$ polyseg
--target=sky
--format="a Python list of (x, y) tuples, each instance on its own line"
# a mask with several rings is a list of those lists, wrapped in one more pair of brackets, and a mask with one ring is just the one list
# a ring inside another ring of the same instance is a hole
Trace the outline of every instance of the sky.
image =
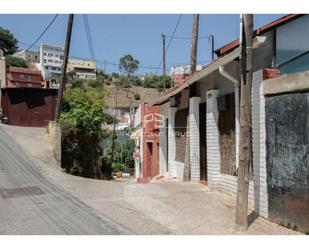
[[(118, 66), (116, 65), (121, 57), (126, 54), (132, 54), (133, 57), (140, 61), (140, 67), (137, 74), (154, 73), (162, 74), (162, 70), (156, 70), (162, 59), (162, 33), (171, 36), (178, 20), (180, 14), (88, 14), (88, 19), (93, 42), (95, 56), (98, 68), (105, 69), (105, 60), (107, 73), (118, 72)], [(43, 14), (0, 14), (0, 26), (8, 29), (12, 32), (19, 42), (19, 47), (22, 49), (27, 48), (43, 31), (55, 15)], [(218, 48), (239, 37), (239, 14), (201, 14), (199, 22), (199, 36), (208, 36), (212, 33), (215, 37), (215, 48)], [(70, 56), (89, 59), (90, 55), (84, 23), (82, 15), (75, 15), (71, 43)], [(187, 65), (190, 61), (190, 39), (173, 39), (166, 54), (166, 59), (167, 69), (175, 65)], [(64, 46), (68, 15), (58, 15), (55, 21), (45, 34), (31, 50), (38, 50), (39, 43), (46, 43)], [(190, 37), (192, 33), (193, 15), (182, 15), (174, 37)], [(198, 44), (198, 64), (207, 65), (211, 59), (211, 44), (208, 39), (199, 39)], [(254, 26), (257, 28), (285, 15), (258, 14), (254, 16)], [(170, 41), (167, 37), (166, 44)]]

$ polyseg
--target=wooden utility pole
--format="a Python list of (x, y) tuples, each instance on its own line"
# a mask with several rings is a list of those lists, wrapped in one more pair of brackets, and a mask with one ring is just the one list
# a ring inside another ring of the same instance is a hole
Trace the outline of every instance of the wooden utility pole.
[(191, 51), (191, 71), (192, 75), (196, 70), (197, 60), (197, 52), (198, 36), (199, 18), (199, 14), (194, 14), (193, 17), (193, 25), (192, 34)]
[(67, 31), (65, 44), (64, 51), (64, 56), (60, 81), (60, 85), (58, 91), (58, 99), (55, 112), (55, 120), (58, 121), (59, 119), (62, 107), (63, 97), (63, 93), (65, 86), (66, 81), (67, 79), (66, 74), (68, 59), (70, 47), (71, 39), (72, 28), (73, 26), (74, 14), (69, 14), (67, 27)]
[(162, 34), (163, 44), (163, 80), (162, 78), (163, 82), (163, 92), (165, 92), (166, 88), (166, 53), (165, 42), (166, 38), (165, 34)]
[(211, 49), (212, 58), (212, 62), (214, 59), (214, 53), (215, 55), (214, 46), (214, 36), (212, 33), (210, 37), (211, 39), (211, 45), (212, 51)]
[(238, 180), (238, 184), (236, 208), (236, 223), (241, 230), (246, 230), (248, 226), (248, 219), (247, 215), (248, 205), (248, 194), (250, 174), (252, 165), (252, 152), (251, 107), (251, 91), (252, 87), (253, 65), (253, 14), (242, 14), (243, 27), (241, 46), (241, 82), (240, 121), (240, 144), (239, 157)]
[[(197, 50), (198, 34), (199, 18), (199, 14), (194, 14), (193, 17), (192, 39), (191, 46), (191, 71), (192, 75), (196, 70), (197, 58)], [(191, 171), (190, 160), (190, 122), (189, 118), (190, 118), (189, 112), (188, 111), (187, 119), (186, 128), (187, 126), (186, 133), (185, 150), (184, 167), (183, 180), (186, 181), (190, 181), (191, 176), (190, 171)], [(188, 90), (188, 102), (187, 104), (189, 109), (189, 100), (191, 95), (190, 93), (190, 89), (191, 87), (189, 85)]]

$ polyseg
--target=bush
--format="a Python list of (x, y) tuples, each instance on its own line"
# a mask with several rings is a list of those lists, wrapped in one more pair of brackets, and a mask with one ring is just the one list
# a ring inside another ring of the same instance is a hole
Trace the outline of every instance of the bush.
[(101, 124), (104, 120), (104, 117), (102, 107), (103, 103), (101, 93), (91, 88), (80, 89), (82, 88), (71, 88), (65, 91), (64, 98), (63, 111), (60, 117), (60, 122), (62, 133), (62, 166), (66, 172), (75, 175), (93, 178), (101, 178), (101, 173), (98, 166), (100, 153), (99, 143), (102, 137)]

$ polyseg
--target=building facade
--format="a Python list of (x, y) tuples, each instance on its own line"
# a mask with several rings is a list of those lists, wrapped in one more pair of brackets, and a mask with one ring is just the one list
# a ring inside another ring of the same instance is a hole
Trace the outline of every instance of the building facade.
[(6, 87), (9, 88), (42, 88), (42, 76), (40, 71), (14, 67), (9, 67), (7, 73)]
[(59, 88), (61, 72), (62, 68), (63, 59), (64, 55), (64, 51), (63, 47), (52, 45), (45, 44), (41, 44), (40, 49), (40, 66), (46, 86), (46, 88)]
[(82, 59), (76, 58), (69, 58), (67, 68), (67, 72), (74, 72), (76, 78), (85, 79), (96, 79), (96, 63), (95, 61)]
[[(179, 85), (187, 78), (191, 75), (191, 66), (189, 65), (185, 65), (187, 66), (172, 66), (170, 70), (170, 76), (172, 80), (174, 86), (178, 86)], [(196, 71), (198, 71), (202, 70), (202, 66), (201, 65), (197, 65), (196, 67)]]
[(13, 56), (15, 56), (23, 59), (30, 63), (35, 64), (41, 63), (40, 62), (40, 52), (38, 51), (31, 51), (27, 50), (24, 50), (20, 51), (14, 54)]
[[(254, 54), (252, 92), (252, 167), (250, 171), (249, 199), (258, 214), (277, 222), (286, 224), (292, 222), (300, 228), (304, 229), (309, 224), (308, 207), (308, 184), (304, 183), (304, 177), (309, 171), (308, 157), (309, 153), (309, 142), (306, 135), (302, 136), (297, 130), (308, 127), (308, 115), (306, 111), (309, 107), (306, 91), (309, 91), (309, 77), (308, 73), (309, 67), (308, 53), (309, 49), (309, 36), (305, 31), (309, 23), (309, 15), (295, 15), (285, 16), (255, 31), (256, 36), (254, 40)], [(153, 107), (160, 106), (160, 112), (168, 124), (160, 128), (159, 150), (160, 174), (168, 172), (171, 177), (181, 180), (188, 180), (205, 183), (211, 188), (237, 194), (237, 178), (239, 163), (239, 149), (240, 127), (239, 123), (240, 103), (240, 57), (239, 40), (215, 50), (219, 58), (199, 72), (189, 77), (181, 84), (164, 96), (152, 102)], [(303, 94), (273, 98), (274, 94), (282, 95), (284, 91), (273, 91), (279, 86), (292, 94), (298, 91)], [(281, 109), (287, 113), (283, 116), (277, 111)], [(276, 104), (276, 109), (272, 107), (270, 103)], [(284, 117), (293, 117), (289, 121)], [(294, 208), (298, 210), (297, 214), (293, 212)], [(297, 112), (297, 107), (304, 111)], [(143, 147), (147, 148), (144, 141)], [(291, 138), (287, 137), (289, 133)]]

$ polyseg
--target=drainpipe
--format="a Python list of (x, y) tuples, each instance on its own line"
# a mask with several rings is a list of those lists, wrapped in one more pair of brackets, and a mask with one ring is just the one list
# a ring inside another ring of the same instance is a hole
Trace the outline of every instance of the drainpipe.
[(240, 88), (240, 84), (239, 80), (230, 74), (225, 70), (224, 66), (220, 66), (219, 69), (219, 73), (224, 77), (234, 83), (235, 91), (235, 107), (236, 125), (236, 165), (236, 169), (238, 168), (239, 164), (239, 136), (240, 126), (239, 122), (240, 112), (240, 97), (239, 92)]

